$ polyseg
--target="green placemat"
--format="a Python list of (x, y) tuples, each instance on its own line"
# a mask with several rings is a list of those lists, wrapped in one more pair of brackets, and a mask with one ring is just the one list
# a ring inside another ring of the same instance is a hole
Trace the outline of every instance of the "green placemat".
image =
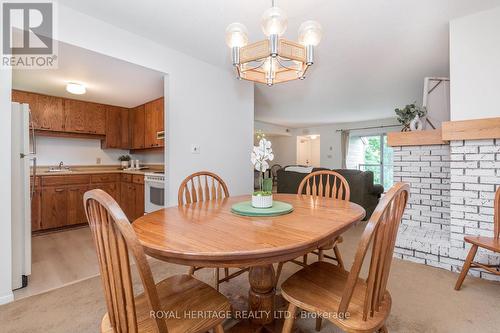
[(231, 211), (236, 214), (244, 216), (273, 216), (284, 215), (289, 213), (293, 211), (293, 206), (289, 203), (278, 201), (273, 201), (273, 206), (269, 208), (255, 208), (251, 205), (251, 201), (240, 202), (235, 204), (231, 207)]

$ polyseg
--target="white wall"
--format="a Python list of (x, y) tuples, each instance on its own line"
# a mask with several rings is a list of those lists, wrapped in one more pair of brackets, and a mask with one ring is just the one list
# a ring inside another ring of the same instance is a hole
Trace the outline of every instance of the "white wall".
[[(174, 203), (178, 187), (182, 179), (190, 173), (202, 169), (207, 169), (217, 172), (226, 180), (232, 195), (251, 192), (253, 184), (253, 175), (249, 160), (253, 134), (253, 84), (235, 80), (228, 62), (228, 70), (221, 69), (123, 30), (58, 4), (58, 22), (59, 40), (81, 47), (169, 74), (166, 113), (166, 138), (167, 184), (170, 203)], [(3, 237), (10, 237), (10, 205), (9, 200), (10, 186), (10, 162), (5, 160), (1, 167), (0, 179), (2, 184), (1, 200), (2, 216), (0, 235), (1, 256), (0, 267), (0, 298), (5, 297), (10, 289), (10, 238), (4, 241)], [(1, 111), (0, 128), (2, 156), (10, 156), (10, 113)], [(2, 97), (0, 104), (3, 110), (10, 110), (10, 78), (5, 78), (2, 73)], [(190, 154), (191, 143), (200, 144), (201, 154)]]
[[(118, 158), (120, 155), (129, 154), (129, 150), (113, 149), (101, 149), (101, 140), (71, 138), (49, 137), (37, 136), (37, 161), (39, 166), (50, 166), (57, 165), (61, 160), (66, 165), (96, 165), (97, 158), (101, 158), (101, 165), (108, 165), (119, 164)], [(148, 153), (132, 154), (133, 159), (138, 159), (143, 163), (164, 163), (164, 154), (161, 152), (146, 152)]]
[(273, 135), (271, 136), (279, 135), (290, 136), (290, 129), (287, 128), (283, 126), (268, 123), (259, 121), (254, 121), (254, 127), (255, 131), (259, 130), (266, 134), (267, 135)]
[(268, 137), (272, 144), (273, 152), (275, 156), (274, 161), (273, 159), (272, 164), (278, 164), (282, 166), (296, 164), (297, 152), (297, 142), (296, 135), (292, 135), (290, 136), (274, 136)]
[(500, 6), (495, 9), (456, 19), (450, 22), (450, 62), (451, 96), (451, 121), (495, 117), (500, 117), (500, 110), (498, 106), (499, 88), (498, 79), (500, 75)]
[(11, 224), (11, 126), (11, 74), (10, 69), (0, 69), (0, 154), (4, 159), (0, 165), (0, 210), (1, 214), (0, 225), (0, 304), (4, 304), (13, 300), (12, 285), (12, 271)]

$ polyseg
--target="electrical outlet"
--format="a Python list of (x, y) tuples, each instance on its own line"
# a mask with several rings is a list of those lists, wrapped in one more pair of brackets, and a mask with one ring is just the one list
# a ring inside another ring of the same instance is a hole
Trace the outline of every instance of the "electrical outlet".
[(191, 153), (194, 154), (200, 154), (200, 146), (196, 144), (192, 144), (191, 147)]
[(102, 158), (98, 157), (96, 159), (96, 164), (99, 165), (101, 164), (101, 159)]

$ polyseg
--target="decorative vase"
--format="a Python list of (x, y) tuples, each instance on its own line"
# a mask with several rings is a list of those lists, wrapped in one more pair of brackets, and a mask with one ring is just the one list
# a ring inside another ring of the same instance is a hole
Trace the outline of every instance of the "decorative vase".
[(252, 195), (252, 207), (257, 208), (268, 208), (272, 207), (273, 203), (273, 196), (271, 195)]
[(128, 168), (129, 164), (129, 162), (127, 161), (121, 161), (121, 168), (124, 169)]
[(410, 127), (411, 131), (420, 131), (423, 129), (423, 125), (422, 121), (418, 115), (416, 115), (414, 119), (410, 122)]

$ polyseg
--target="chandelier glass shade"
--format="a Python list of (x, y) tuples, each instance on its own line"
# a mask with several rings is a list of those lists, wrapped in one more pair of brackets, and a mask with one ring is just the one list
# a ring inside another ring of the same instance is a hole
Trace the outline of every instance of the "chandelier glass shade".
[(248, 33), (246, 27), (240, 23), (232, 23), (226, 29), (226, 42), (232, 53), (232, 63), (236, 71), (237, 78), (270, 85), (304, 78), (308, 69), (314, 62), (314, 47), (318, 45), (322, 36), (321, 25), (315, 21), (306, 21), (301, 24), (298, 33), (298, 42), (287, 40), (281, 37), (287, 29), (288, 21), (286, 14), (283, 10), (275, 6), (275, 1), (272, 1), (272, 7), (265, 11), (262, 17), (261, 27), (263, 32), (268, 38), (248, 45)]

